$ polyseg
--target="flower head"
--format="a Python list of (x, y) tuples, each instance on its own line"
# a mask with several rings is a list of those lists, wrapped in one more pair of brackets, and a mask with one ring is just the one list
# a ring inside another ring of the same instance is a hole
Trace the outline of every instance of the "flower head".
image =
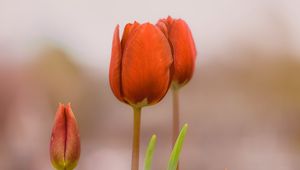
[(55, 119), (51, 137), (50, 146), (50, 156), (52, 164), (57, 170), (71, 170), (75, 168), (79, 159), (80, 155), (80, 142), (79, 131), (78, 127), (77, 122), (69, 104), (65, 106), (63, 104), (59, 104)]
[(171, 66), (173, 61), (170, 46), (167, 39), (157, 26), (149, 23), (140, 24), (136, 22), (132, 24), (130, 23), (125, 26), (121, 42), (119, 36), (119, 26), (116, 26), (113, 38), (111, 60), (109, 73), (110, 85), (115, 96), (121, 101), (136, 107), (140, 107), (157, 103), (163, 98), (168, 90), (171, 80)]
[(192, 34), (189, 27), (185, 21), (181, 19), (174, 19), (169, 16), (165, 19), (160, 19), (156, 25), (158, 26), (168, 39), (171, 47), (174, 61), (173, 66), (173, 86), (180, 87), (186, 84), (192, 77), (194, 71), (196, 55), (196, 49)]

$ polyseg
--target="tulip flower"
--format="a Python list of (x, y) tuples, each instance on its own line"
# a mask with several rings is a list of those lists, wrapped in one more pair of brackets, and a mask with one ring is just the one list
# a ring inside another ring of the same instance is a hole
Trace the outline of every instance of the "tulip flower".
[(169, 16), (167, 19), (160, 19), (156, 25), (158, 26), (168, 39), (172, 48), (172, 51), (174, 62), (173, 66), (174, 70), (172, 84), (176, 88), (184, 86), (192, 77), (194, 71), (195, 65), (196, 53), (196, 49), (192, 34), (189, 27), (185, 21), (181, 19), (174, 19)]
[(109, 78), (110, 86), (115, 96), (121, 101), (133, 107), (134, 113), (134, 130), (133, 139), (132, 162), (132, 170), (138, 170), (139, 154), (140, 116), (142, 107), (155, 104), (163, 98), (167, 92), (171, 81), (171, 67), (173, 60), (170, 46), (167, 39), (157, 26), (149, 23), (140, 24), (136, 22), (132, 24), (127, 24), (124, 29), (122, 39), (119, 38), (119, 26), (116, 26), (113, 37), (111, 58), (109, 74)]
[(179, 121), (180, 123), (179, 114), (179, 89), (186, 84), (187, 84), (192, 77), (194, 71), (195, 65), (196, 53), (196, 49), (192, 34), (189, 27), (185, 21), (181, 19), (174, 19), (169, 16), (165, 19), (160, 19), (156, 25), (158, 26), (168, 39), (172, 49), (173, 61), (174, 59), (173, 68), (172, 86), (171, 84), (173, 95), (173, 145), (175, 144), (176, 140), (179, 133)]
[(50, 144), (50, 154), (51, 162), (54, 168), (58, 170), (73, 170), (77, 165), (80, 155), (80, 142), (79, 131), (78, 127), (77, 122), (69, 104), (65, 106), (63, 104), (59, 104), (58, 109), (56, 113), (54, 124), (52, 131), (51, 139)]

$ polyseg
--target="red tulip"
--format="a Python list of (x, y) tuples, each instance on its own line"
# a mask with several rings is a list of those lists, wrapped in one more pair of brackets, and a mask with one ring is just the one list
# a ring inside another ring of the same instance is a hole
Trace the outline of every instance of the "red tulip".
[(50, 156), (52, 164), (57, 170), (71, 170), (75, 168), (79, 159), (80, 155), (80, 142), (79, 131), (77, 123), (74, 115), (69, 104), (65, 107), (63, 104), (59, 104), (58, 110), (57, 110), (51, 137), (50, 148)]
[(164, 97), (169, 87), (171, 79), (171, 73), (170, 68), (173, 61), (170, 47), (167, 39), (159, 29), (159, 28), (149, 23), (142, 24), (136, 23), (126, 25), (123, 34), (122, 39), (120, 42), (119, 33), (119, 26), (116, 26), (113, 38), (111, 60), (109, 73), (110, 85), (114, 94), (118, 99), (135, 107), (140, 107), (157, 103)]
[(173, 74), (173, 83), (176, 87), (180, 87), (186, 84), (192, 77), (194, 71), (196, 55), (196, 49), (192, 34), (187, 24), (184, 20), (180, 19), (174, 19), (170, 17), (166, 19), (162, 19), (158, 21), (157, 25), (169, 40), (172, 50), (173, 57), (174, 61), (173, 68), (174, 73)]

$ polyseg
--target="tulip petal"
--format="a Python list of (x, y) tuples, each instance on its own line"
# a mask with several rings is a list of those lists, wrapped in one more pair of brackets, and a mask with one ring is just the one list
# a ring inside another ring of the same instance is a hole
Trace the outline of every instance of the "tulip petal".
[(59, 104), (58, 110), (57, 110), (55, 118), (54, 125), (52, 131), (51, 139), (50, 144), (50, 155), (51, 161), (53, 165), (56, 169), (63, 169), (64, 167), (65, 157), (64, 159), (65, 143), (65, 138), (66, 134), (65, 127), (66, 118), (64, 112), (64, 106), (63, 104)]
[(139, 26), (135, 32), (131, 34), (131, 35), (127, 41), (127, 45), (125, 49), (123, 54), (122, 69), (122, 83), (124, 96), (126, 96), (127, 102), (133, 104), (140, 103), (146, 100), (148, 102), (146, 104), (154, 104), (161, 100), (164, 96), (169, 88), (170, 76), (170, 67), (172, 63), (172, 59), (171, 50), (168, 41), (162, 32), (155, 26), (151, 24), (147, 23)]
[(122, 93), (121, 89), (121, 69), (122, 57), (122, 53), (119, 35), (119, 25), (117, 25), (115, 29), (113, 38), (112, 47), (111, 57), (109, 74), (109, 78), (110, 86), (114, 94), (119, 100), (123, 101)]
[(165, 22), (167, 22), (168, 25), (172, 25), (174, 21), (174, 19), (170, 16), (168, 16)]
[[(187, 83), (191, 78), (193, 74), (195, 65), (196, 53), (196, 49), (194, 41), (190, 30), (186, 22), (181, 19), (177, 19), (172, 21), (169, 32), (169, 39), (172, 45), (173, 50), (174, 62), (174, 70), (173, 81), (179, 85), (183, 85)], [(169, 17), (168, 20), (170, 20)]]
[(70, 103), (65, 107), (66, 125), (66, 139), (65, 144), (66, 142), (65, 155), (65, 166), (70, 170), (75, 168), (79, 159), (80, 155), (80, 143), (79, 130), (75, 116), (71, 109)]
[(168, 29), (166, 24), (164, 23), (166, 22), (164, 22), (160, 20), (159, 20), (156, 25), (164, 34), (166, 37), (167, 39), (168, 37)]
[(125, 28), (124, 29), (122, 38), (121, 42), (121, 46), (122, 50), (123, 51), (125, 47), (125, 43), (126, 44), (128, 39), (130, 36), (136, 29), (140, 24), (139, 23), (135, 21), (132, 25), (131, 23), (126, 24)]

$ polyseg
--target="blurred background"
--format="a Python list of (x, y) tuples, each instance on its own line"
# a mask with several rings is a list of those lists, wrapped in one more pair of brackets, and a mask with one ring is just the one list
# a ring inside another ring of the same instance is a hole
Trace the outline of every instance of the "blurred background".
[[(113, 30), (117, 23), (122, 27), (127, 23), (136, 20), (140, 22), (155, 22), (160, 18), (170, 15), (176, 18), (180, 17), (187, 21), (193, 33), (198, 52), (197, 65), (193, 79), (180, 92), (182, 123), (187, 122), (190, 126), (181, 156), (181, 170), (247, 170), (298, 170), (300, 166), (300, 14), (300, 1), (268, 0), (223, 0), (219, 1), (197, 0), (141, 1), (137, 0), (119, 1), (94, 1), (74, 0), (54, 1), (26, 0), (0, 0), (0, 170), (52, 170), (48, 150), (52, 125), (58, 102), (66, 103), (70, 101), (79, 123), (82, 142), (82, 154), (77, 170), (92, 170), (96, 169), (115, 170), (129, 170), (131, 157), (132, 109), (116, 99), (110, 89), (108, 82), (108, 72)], [(157, 148), (154, 157), (153, 170), (165, 170), (171, 149), (171, 96), (169, 92), (166, 97), (157, 105), (145, 108), (142, 115), (141, 168), (146, 145), (152, 133), (156, 133), (158, 137)]]

